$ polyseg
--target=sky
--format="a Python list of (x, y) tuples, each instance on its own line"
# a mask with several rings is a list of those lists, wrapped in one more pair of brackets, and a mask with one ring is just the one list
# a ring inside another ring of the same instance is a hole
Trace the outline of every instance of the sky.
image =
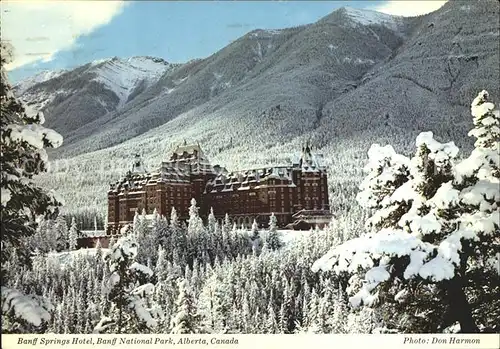
[(154, 56), (173, 63), (182, 63), (197, 58), (203, 58), (211, 55), (253, 29), (276, 29), (312, 23), (343, 6), (375, 10), (394, 15), (413, 16), (429, 13), (441, 7), (446, 1), (437, 0), (427, 1), (199, 1), (73, 1), (12, 0), (1, 2), (2, 40), (8, 40), (14, 48), (14, 59), (7, 67), (10, 80), (15, 82), (45, 70), (70, 69), (92, 61), (111, 57)]

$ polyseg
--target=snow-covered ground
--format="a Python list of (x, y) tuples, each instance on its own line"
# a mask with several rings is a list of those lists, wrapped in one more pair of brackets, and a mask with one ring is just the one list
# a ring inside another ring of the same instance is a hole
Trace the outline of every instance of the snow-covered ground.
[[(86, 248), (73, 251), (57, 252), (53, 252), (48, 254), (48, 258), (52, 260), (56, 261), (63, 267), (67, 265), (71, 264), (74, 258), (78, 257), (95, 256), (97, 251), (97, 248)], [(105, 253), (109, 251), (109, 249), (104, 249), (103, 247), (102, 252)]]
[(278, 230), (279, 235), (280, 239), (284, 244), (286, 246), (290, 245), (296, 242), (304, 237), (310, 235), (308, 234), (314, 233), (309, 230), (305, 231), (295, 230)]

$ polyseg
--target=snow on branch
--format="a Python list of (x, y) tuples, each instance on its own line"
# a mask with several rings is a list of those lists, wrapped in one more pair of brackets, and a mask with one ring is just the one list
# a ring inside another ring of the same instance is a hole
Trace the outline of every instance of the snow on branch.
[(52, 305), (46, 302), (40, 305), (40, 300), (33, 296), (25, 295), (17, 290), (5, 287), (1, 287), (2, 309), (2, 314), (12, 314), (16, 318), (24, 321), (36, 327), (41, 326), (43, 322), (48, 322), (51, 318), (49, 311), (52, 311)]

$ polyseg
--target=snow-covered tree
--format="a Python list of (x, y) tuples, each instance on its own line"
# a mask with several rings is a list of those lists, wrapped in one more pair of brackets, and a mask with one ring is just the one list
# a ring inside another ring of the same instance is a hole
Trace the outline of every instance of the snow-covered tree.
[(210, 234), (214, 234), (217, 222), (216, 218), (214, 214), (213, 208), (211, 208), (209, 213), (207, 221), (208, 225), (208, 233)]
[(189, 237), (193, 237), (199, 235), (204, 229), (203, 221), (202, 220), (199, 215), (199, 208), (197, 207), (197, 203), (195, 199), (193, 197), (191, 200), (191, 205), (189, 208), (188, 234)]
[(279, 329), (278, 320), (276, 313), (274, 309), (274, 301), (272, 297), (270, 297), (267, 308), (267, 315), (266, 324), (265, 322), (266, 333), (275, 334), (279, 333)]
[(171, 231), (171, 243), (173, 250), (173, 254), (175, 254), (179, 260), (180, 258), (185, 255), (187, 247), (187, 241), (186, 230), (181, 227), (176, 210), (173, 207), (171, 211), (170, 221), (170, 225), (169, 227)]
[(320, 301), (319, 310), (319, 320), (323, 333), (327, 333), (344, 334), (349, 332), (346, 325), (349, 312), (349, 310), (343, 300), (341, 294), (342, 290), (338, 289), (332, 292), (328, 287)]
[(187, 282), (184, 278), (178, 281), (179, 295), (176, 304), (177, 308), (177, 312), (172, 321), (171, 327), (172, 327), (171, 334), (189, 334), (202, 333), (200, 325), (200, 316), (197, 312), (194, 298)]
[(0, 118), (1, 176), (0, 180), (1, 206), (1, 220), (0, 225), (2, 253), (1, 257), (2, 267), (2, 330), (22, 332), (28, 326), (39, 327), (48, 320), (48, 314), (42, 303), (31, 296), (26, 296), (14, 289), (3, 287), (9, 278), (9, 271), (5, 269), (6, 264), (15, 249), (21, 264), (30, 265), (30, 252), (26, 245), (26, 237), (34, 235), (37, 225), (37, 217), (57, 214), (58, 208), (62, 202), (54, 193), (49, 192), (34, 184), (32, 180), (33, 176), (46, 171), (47, 154), (44, 148), (56, 148), (62, 144), (62, 137), (56, 132), (42, 126), (44, 122), (43, 114), (28, 115), (23, 105), (16, 99), (8, 82), (5, 65), (11, 62), (12, 56), (11, 47), (6, 43), (1, 41)]
[(69, 249), (72, 250), (76, 249), (77, 246), (78, 232), (75, 219), (73, 216), (71, 223), (71, 225), (69, 231)]
[(284, 334), (292, 333), (294, 325), (293, 308), (293, 296), (290, 288), (288, 282), (286, 282), (285, 287), (283, 293), (283, 299), (280, 310), (279, 317), (280, 322), (279, 324), (280, 328), (280, 332)]
[(29, 333), (44, 332), (48, 323), (51, 319), (50, 313), (53, 309), (53, 305), (45, 299), (38, 296), (26, 295), (15, 289), (1, 286), (2, 315), (2, 333)]
[(371, 146), (368, 152), (369, 161), (364, 170), (367, 175), (360, 185), (360, 191), (357, 196), (357, 200), (360, 205), (370, 210), (375, 213), (366, 222), (366, 229), (373, 231), (379, 230), (377, 229), (397, 226), (398, 220), (401, 215), (398, 211), (408, 209), (401, 204), (397, 205), (387, 199), (399, 188), (409, 180), (410, 172), (410, 159), (406, 157), (396, 153), (392, 146), (388, 145), (383, 147), (377, 144)]
[(160, 237), (159, 234), (165, 232), (162, 232), (163, 226), (161, 222), (161, 218), (156, 209), (155, 209), (150, 220), (146, 218), (146, 213), (144, 210), (142, 215), (138, 218), (139, 220), (136, 233), (137, 241), (139, 247), (137, 259), (140, 262), (145, 262), (149, 258), (156, 261), (157, 257), (157, 251)]
[(111, 236), (111, 239), (110, 237), (108, 248), (111, 249), (114, 245), (116, 242), (116, 238), (115, 236)]
[(138, 211), (139, 210), (136, 210), (134, 216), (132, 227), (133, 231), (133, 233), (137, 238), (137, 231), (138, 233), (141, 229), (141, 216)]
[(223, 278), (214, 271), (205, 282), (203, 289), (200, 295), (200, 315), (203, 315), (207, 327), (211, 328), (213, 333), (223, 333), (226, 331), (228, 323), (227, 322), (231, 309), (232, 300), (230, 298), (229, 290)]
[(265, 241), (265, 243), (269, 249), (274, 250), (275, 250), (281, 247), (281, 242), (278, 233), (277, 223), (277, 219), (274, 214), (273, 212), (270, 217), (269, 224), (269, 228)]
[(94, 333), (139, 333), (149, 330), (154, 330), (157, 325), (157, 319), (161, 317), (161, 312), (156, 305), (150, 306), (149, 299), (154, 292), (155, 286), (147, 281), (153, 276), (152, 270), (145, 266), (135, 262), (138, 247), (133, 238), (127, 236), (119, 239), (105, 258), (108, 264), (110, 273), (107, 283), (105, 291), (108, 301), (112, 303), (109, 312), (104, 316), (101, 319), (94, 329)]
[(347, 333), (354, 334), (371, 334), (374, 327), (373, 314), (373, 309), (367, 308), (360, 308), (356, 312), (352, 312), (347, 315), (347, 320), (344, 326)]
[(59, 215), (56, 219), (54, 225), (53, 230), (54, 228), (56, 239), (56, 249), (57, 251), (61, 251), (66, 250), (69, 244), (69, 234), (67, 224), (65, 219), (63, 216)]
[(254, 220), (251, 227), (250, 234), (250, 239), (252, 243), (252, 250), (255, 254), (256, 253), (260, 252), (260, 250), (262, 242), (259, 229), (256, 220)]
[[(382, 295), (385, 301), (397, 302), (417, 294), (428, 298), (439, 292), (443, 292), (443, 300), (447, 305), (446, 321), (451, 324), (458, 320), (462, 332), (474, 332), (478, 331), (465, 290), (470, 281), (472, 269), (485, 275), (485, 268), (476, 268), (498, 257), (499, 251), (500, 192), (499, 188), (499, 112), (493, 111), (494, 105), (487, 101), (488, 95), (484, 90), (471, 104), (475, 127), (469, 134), (477, 138), (474, 151), (468, 158), (457, 164), (458, 148), (452, 143), (442, 144), (435, 140), (431, 132), (422, 133), (417, 138), (417, 151), (411, 161), (391, 154), (394, 163), (388, 162), (361, 184), (362, 193), (357, 196), (361, 203), (376, 210), (366, 223), (371, 232), (334, 248), (313, 265), (313, 270), (332, 270), (339, 275), (354, 274), (349, 280), (347, 290), (351, 293), (350, 302), (354, 307), (361, 305), (376, 305)], [(373, 146), (369, 157), (371, 163), (385, 157), (381, 153), (384, 148)], [(485, 282), (476, 276), (473, 281), (480, 284)], [(420, 305), (426, 300), (420, 300)]]

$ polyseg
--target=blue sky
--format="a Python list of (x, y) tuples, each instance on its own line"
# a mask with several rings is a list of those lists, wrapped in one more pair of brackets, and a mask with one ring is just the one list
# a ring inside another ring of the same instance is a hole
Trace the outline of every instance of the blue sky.
[[(74, 67), (96, 60), (115, 56), (124, 57), (148, 55), (162, 58), (170, 62), (181, 63), (191, 59), (207, 57), (251, 30), (281, 28), (311, 23), (343, 6), (380, 10), (387, 13), (406, 15), (414, 15), (429, 12), (439, 7), (445, 1), (422, 1), (401, 3), (396, 1), (260, 1), (246, 2), (226, 1), (222, 2), (208, 1), (156, 1), (126, 2), (98, 1), (57, 3), (39, 2), (15, 2), (2, 5), (3, 36), (11, 41), (15, 49), (14, 62), (8, 67), (10, 79), (14, 81), (33, 75), (40, 71)], [(23, 21), (23, 17), (31, 18)]]

